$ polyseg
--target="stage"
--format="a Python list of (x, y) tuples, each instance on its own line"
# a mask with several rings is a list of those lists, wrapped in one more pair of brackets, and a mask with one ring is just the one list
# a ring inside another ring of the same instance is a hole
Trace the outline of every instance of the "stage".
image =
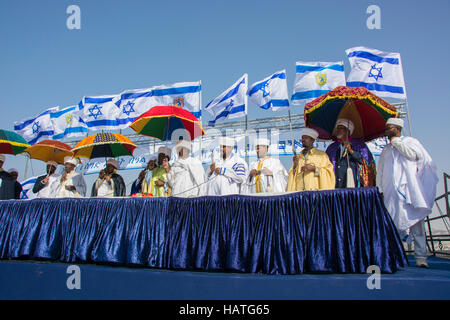
[(70, 264), (55, 262), (17, 261), (0, 261), (0, 300), (19, 299), (71, 299), (170, 300), (278, 300), (327, 299), (352, 300), (356, 299), (373, 300), (410, 299), (433, 300), (450, 300), (450, 260), (429, 257), (429, 269), (415, 268), (413, 256), (407, 256), (411, 265), (393, 274), (382, 274), (380, 278), (380, 289), (369, 290), (366, 286), (369, 274), (319, 274), (273, 275), (259, 274), (179, 271), (80, 264), (80, 289), (68, 289), (66, 283), (71, 274), (66, 272)]
[(407, 265), (404, 249), (394, 225), (382, 202), (377, 188), (349, 189), (298, 192), (275, 196), (249, 196), (235, 195), (215, 197), (181, 198), (94, 198), (36, 199), (25, 201), (0, 201), (0, 259), (44, 259), (69, 263), (86, 263), (149, 267), (174, 270), (216, 271), (271, 274), (295, 274), (320, 272), (343, 273), (366, 273), (368, 266), (377, 265), (383, 273), (393, 273)]

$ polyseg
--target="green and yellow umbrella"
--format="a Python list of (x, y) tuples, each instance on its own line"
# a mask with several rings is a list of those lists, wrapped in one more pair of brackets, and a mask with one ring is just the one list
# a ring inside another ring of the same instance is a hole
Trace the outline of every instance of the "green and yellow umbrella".
[(12, 131), (4, 130), (0, 130), (0, 154), (9, 154), (16, 155), (23, 152), (26, 148), (30, 147), (26, 140), (18, 134)]
[(87, 137), (82, 140), (72, 149), (74, 156), (79, 158), (81, 157), (91, 159), (105, 157), (105, 158), (110, 157), (114, 158), (122, 156), (131, 156), (137, 147), (133, 142), (123, 135), (114, 133), (99, 133)]

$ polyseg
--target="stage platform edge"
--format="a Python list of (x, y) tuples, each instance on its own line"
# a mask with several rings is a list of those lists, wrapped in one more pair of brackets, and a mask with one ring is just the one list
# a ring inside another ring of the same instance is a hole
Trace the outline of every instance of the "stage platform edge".
[[(273, 275), (238, 273), (180, 271), (145, 268), (86, 264), (78, 264), (80, 289), (69, 289), (67, 285), (68, 279), (76, 274), (69, 268), (72, 264), (44, 261), (22, 260), (0, 260), (0, 299), (5, 300), (25, 299), (52, 300), (108, 299), (133, 300), (302, 300), (306, 299), (323, 300), (352, 300), (356, 299), (371, 300), (389, 299), (404, 300), (418, 299), (425, 300), (450, 300), (450, 260), (429, 256), (429, 269), (416, 268), (413, 256), (407, 256), (410, 266), (392, 274), (380, 274), (380, 289), (368, 289), (367, 285), (370, 274), (319, 274)], [(73, 276), (68, 282), (75, 284)]]

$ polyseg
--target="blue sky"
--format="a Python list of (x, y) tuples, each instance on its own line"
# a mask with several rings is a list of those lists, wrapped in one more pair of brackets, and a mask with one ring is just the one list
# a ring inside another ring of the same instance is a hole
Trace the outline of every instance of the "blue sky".
[[(450, 86), (449, 38), (450, 30), (450, 1), (337, 1), (325, 0), (320, 2), (292, 0), (270, 1), (265, 0), (229, 1), (108, 1), (100, 0), (44, 1), (0, 0), (0, 82), (1, 106), (0, 128), (12, 130), (14, 122), (34, 115), (49, 107), (58, 105), (62, 107), (77, 104), (83, 95), (115, 94), (127, 89), (141, 88), (184, 81), (202, 81), (203, 107), (245, 73), (249, 73), (249, 83), (256, 82), (276, 71), (286, 68), (289, 92), (292, 92), (296, 61), (345, 61), (346, 76), (351, 71), (344, 50), (358, 45), (401, 54), (412, 125), (413, 135), (423, 143), (437, 164), (440, 177), (444, 171), (450, 173), (448, 131), (450, 116), (448, 94)], [(377, 4), (381, 10), (381, 30), (369, 30), (366, 25), (368, 5)], [(71, 5), (78, 5), (81, 10), (81, 30), (68, 30), (66, 8)], [(5, 168), (16, 167), (23, 172), (25, 161), (23, 156), (8, 156)], [(249, 110), (249, 119), (273, 116), (271, 111)], [(303, 108), (293, 105), (291, 113), (303, 113)]]

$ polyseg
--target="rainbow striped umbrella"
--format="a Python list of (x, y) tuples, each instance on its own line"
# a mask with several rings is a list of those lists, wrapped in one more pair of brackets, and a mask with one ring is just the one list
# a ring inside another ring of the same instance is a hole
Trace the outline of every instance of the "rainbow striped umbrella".
[(4, 130), (0, 130), (0, 154), (9, 154), (16, 155), (23, 152), (26, 148), (30, 147), (26, 140), (18, 134), (12, 131)]
[(82, 157), (90, 159), (104, 157), (110, 157), (115, 158), (121, 156), (131, 156), (137, 147), (133, 142), (123, 135), (114, 133), (100, 133), (86, 137), (80, 141), (72, 150), (74, 154), (74, 157)]
[(155, 106), (134, 120), (130, 126), (133, 130), (140, 134), (157, 138), (164, 141), (172, 139), (172, 134), (177, 130), (183, 129), (188, 132), (191, 140), (203, 135), (206, 135), (199, 120), (190, 112), (182, 108), (171, 106)]
[(335, 125), (337, 120), (343, 118), (351, 120), (355, 126), (352, 137), (359, 138), (365, 141), (369, 141), (385, 135), (384, 130), (387, 119), (393, 117), (398, 117), (398, 113), (396, 108), (384, 100), (375, 95), (365, 88), (361, 87), (351, 87), (339, 86), (309, 103), (305, 105), (304, 112), (305, 127), (316, 129), (319, 133), (319, 139), (329, 140), (335, 138)]

